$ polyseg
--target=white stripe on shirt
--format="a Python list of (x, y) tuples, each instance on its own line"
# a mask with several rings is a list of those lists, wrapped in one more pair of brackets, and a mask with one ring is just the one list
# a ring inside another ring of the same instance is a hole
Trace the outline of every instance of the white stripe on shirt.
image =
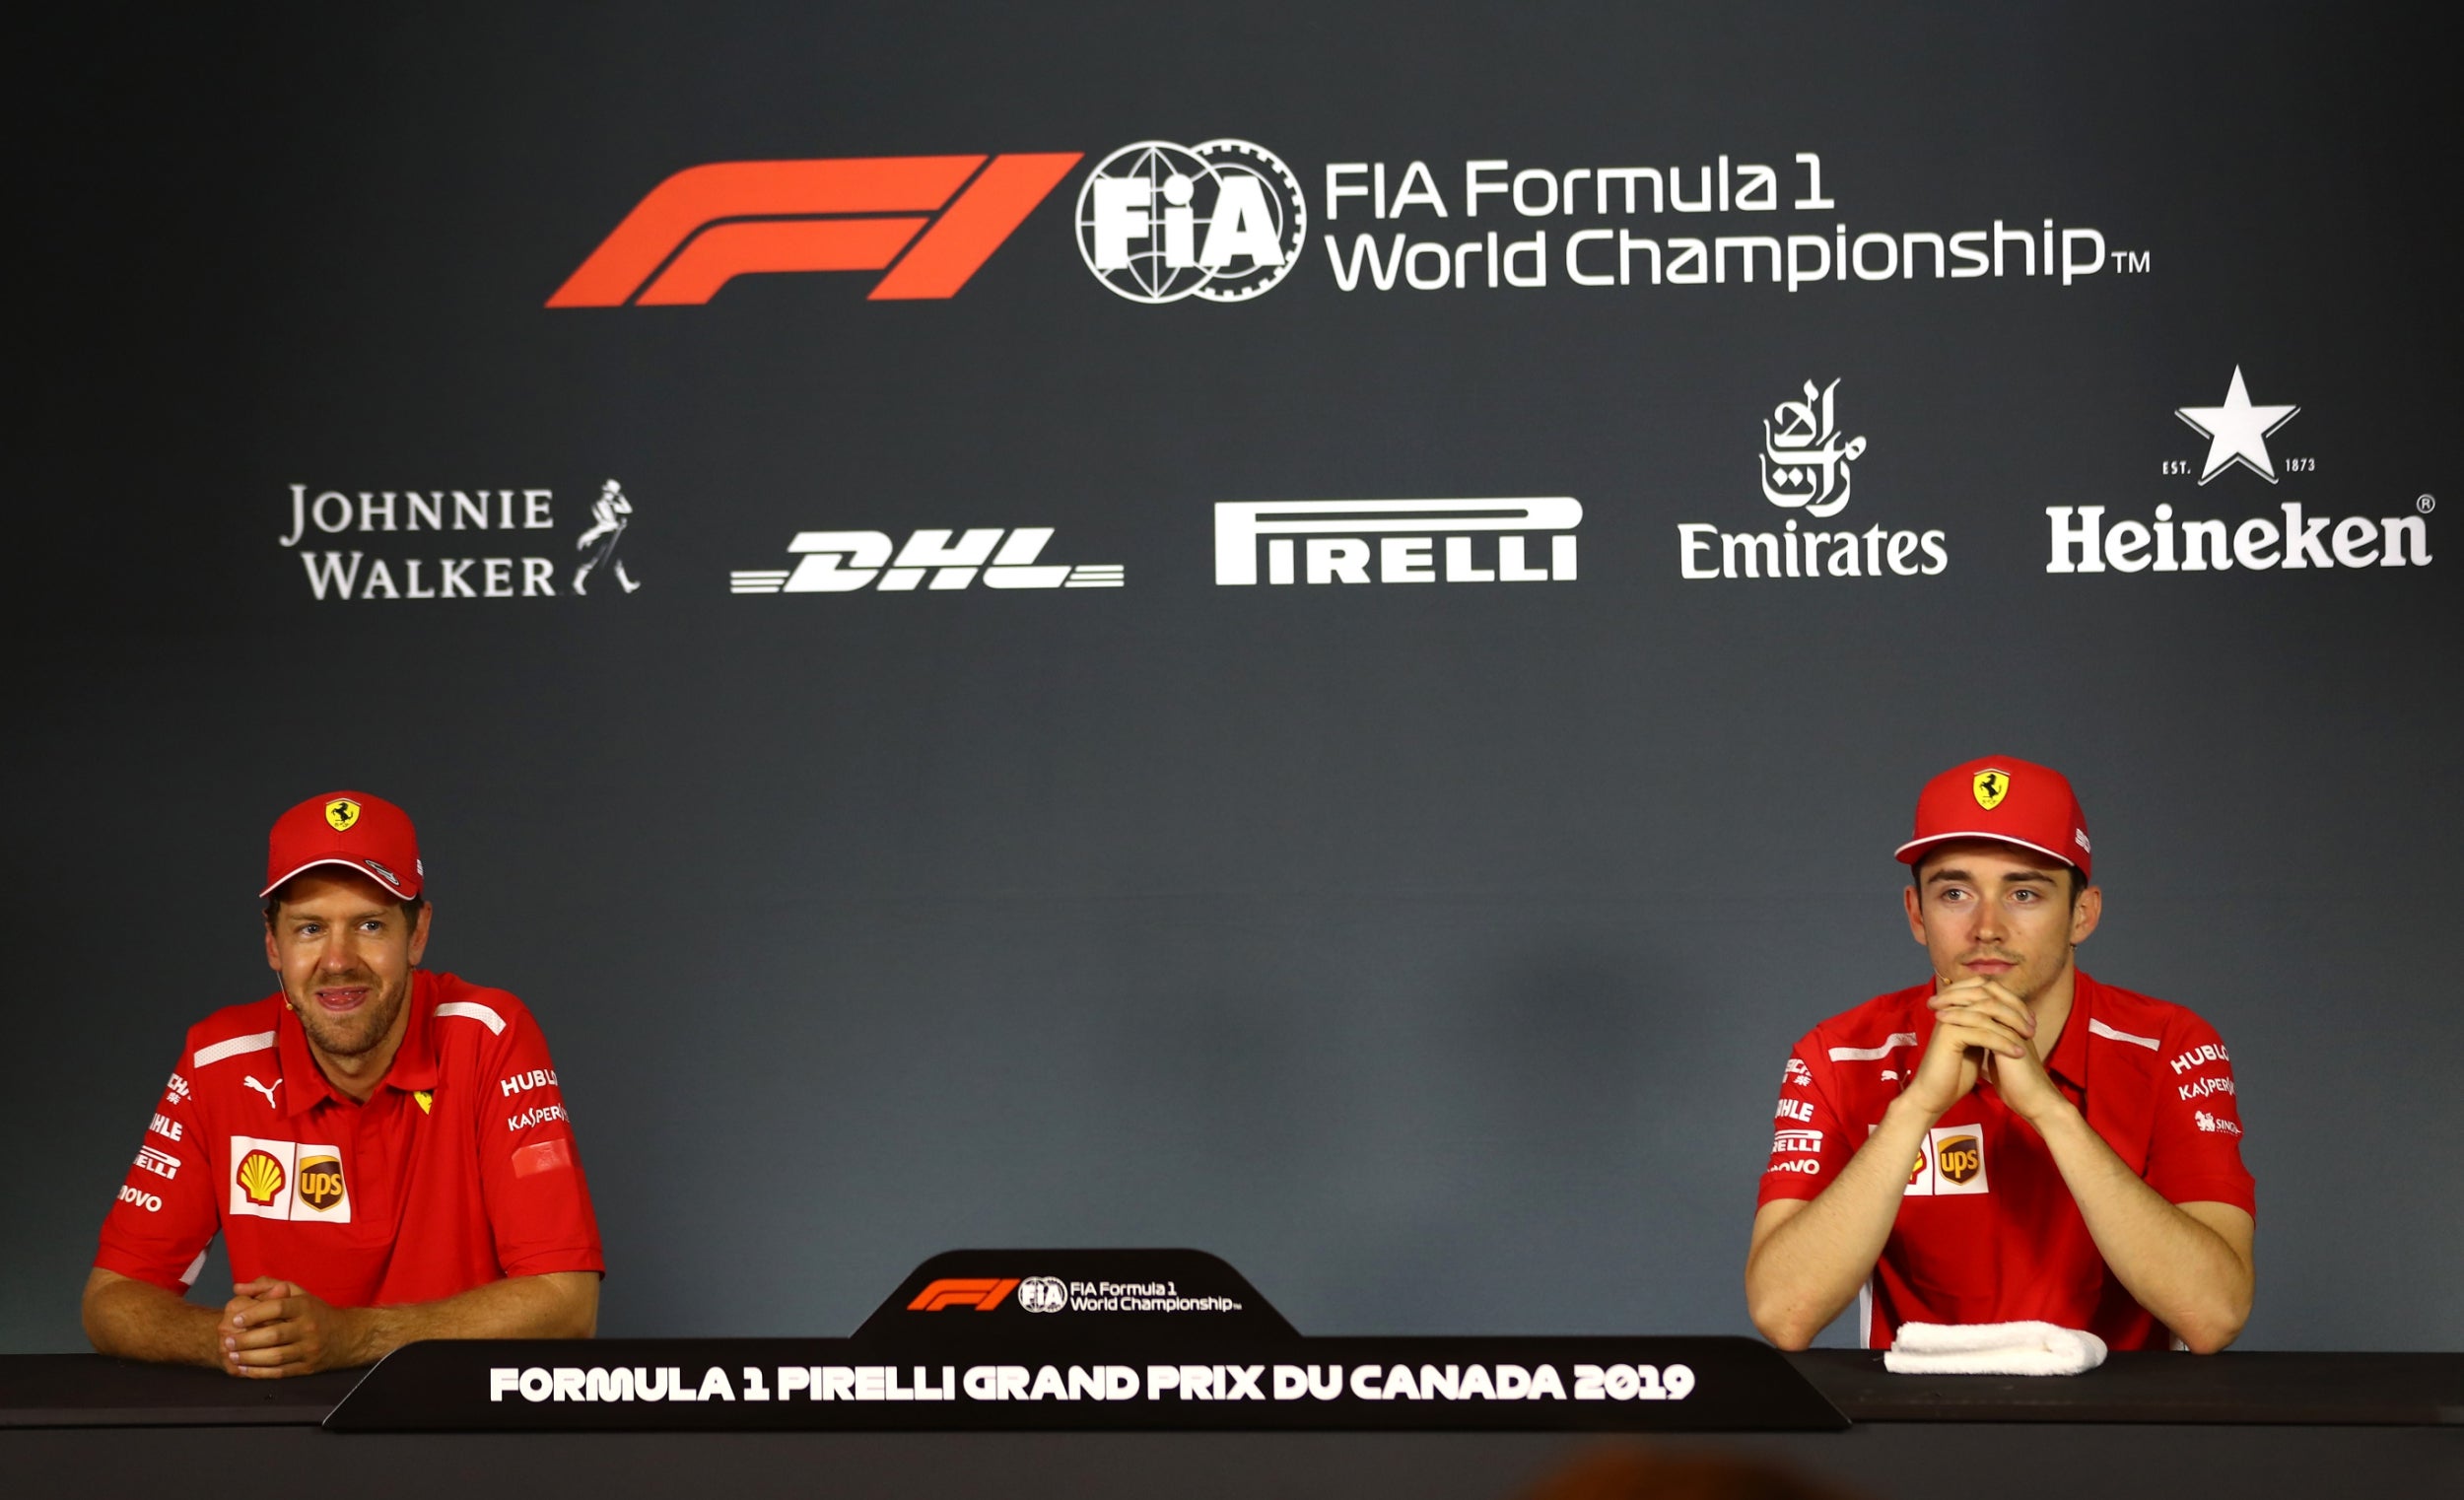
[(1904, 1046), (1914, 1047), (1919, 1039), (1914, 1032), (1891, 1033), (1883, 1046), (1876, 1048), (1857, 1048), (1833, 1047), (1828, 1050), (1828, 1058), (1833, 1061), (1852, 1060), (1874, 1060), (1882, 1058), (1897, 1048)]
[(507, 1025), (498, 1011), (482, 1003), (462, 1001), (449, 1001), (438, 1004), (433, 1013), (437, 1017), (451, 1017), (455, 1016), (477, 1020), (486, 1025), (493, 1034), (501, 1035)]
[(200, 1068), (225, 1058), (274, 1047), (276, 1043), (276, 1031), (267, 1031), (234, 1037), (198, 1050), (194, 1053), (192, 1065)]
[(2091, 1017), (2088, 1025), (2091, 1035), (2107, 1039), (2136, 1045), (2154, 1051), (2161, 1051), (2159, 1042), (2154, 1039), (2118, 1031)]

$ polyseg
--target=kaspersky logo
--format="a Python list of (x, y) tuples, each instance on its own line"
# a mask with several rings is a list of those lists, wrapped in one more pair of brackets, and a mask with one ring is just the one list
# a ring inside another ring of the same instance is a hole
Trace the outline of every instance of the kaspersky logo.
[(686, 169), (654, 186), (546, 302), (551, 308), (703, 305), (737, 275), (797, 272), (884, 271), (867, 300), (938, 300), (953, 297), (1081, 159), (1079, 152), (717, 163)]

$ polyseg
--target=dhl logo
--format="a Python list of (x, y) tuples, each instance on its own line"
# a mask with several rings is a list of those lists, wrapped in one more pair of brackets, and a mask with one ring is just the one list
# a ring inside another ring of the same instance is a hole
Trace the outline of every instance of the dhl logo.
[(927, 1284), (908, 1306), (909, 1311), (936, 1312), (958, 1307), (971, 1307), (978, 1311), (992, 1311), (1019, 1284), (1018, 1278), (938, 1278)]
[(886, 270), (868, 300), (933, 300), (953, 297), (1081, 158), (1079, 152), (717, 163), (685, 169), (653, 187), (547, 301), (549, 307), (703, 305), (738, 274)]
[(286, 1181), (285, 1169), (273, 1155), (261, 1149), (254, 1149), (245, 1154), (238, 1165), (236, 1179), (250, 1203), (260, 1206), (269, 1205), (282, 1191)]

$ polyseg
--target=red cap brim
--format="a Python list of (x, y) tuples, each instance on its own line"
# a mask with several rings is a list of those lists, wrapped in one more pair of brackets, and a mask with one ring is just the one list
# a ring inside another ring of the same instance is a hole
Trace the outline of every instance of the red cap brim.
[(1996, 842), (2027, 849), (2046, 855), (2074, 868), (2082, 868), (2078, 860), (2056, 850), (2001, 832), (1977, 830), (1937, 833), (1903, 844), (1893, 853), (1898, 862), (1914, 864), (1924, 849), (1939, 843), (1961, 840), (1978, 840)]

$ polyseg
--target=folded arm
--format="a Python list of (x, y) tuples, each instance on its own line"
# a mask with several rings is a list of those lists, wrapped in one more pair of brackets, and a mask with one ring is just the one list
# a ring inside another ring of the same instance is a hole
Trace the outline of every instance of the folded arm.
[(1756, 1217), (1745, 1274), (1749, 1317), (1767, 1339), (1783, 1349), (1802, 1349), (1849, 1304), (1878, 1261), (1894, 1223), (1909, 1175), (1934, 1117), (1916, 1108), (1903, 1108), (1904, 1098), (1886, 1113), (1883, 1121), (1828, 1187), (1812, 1199), (1778, 1199), (1763, 1205)]
[(2172, 1204), (2140, 1178), (2073, 1108), (2050, 1112), (2033, 1123), (2045, 1139), (2104, 1261), (2139, 1304), (2196, 1353), (2213, 1353), (2230, 1344), (2247, 1321), (2254, 1296), (2253, 1217), (2238, 1206), (2214, 1200)]

